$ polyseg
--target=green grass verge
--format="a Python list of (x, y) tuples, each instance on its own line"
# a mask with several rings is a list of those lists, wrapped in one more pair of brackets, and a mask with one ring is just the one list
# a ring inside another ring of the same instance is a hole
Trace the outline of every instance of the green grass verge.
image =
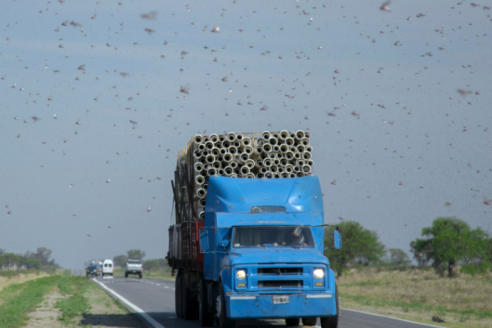
[(61, 278), (60, 278), (57, 284), (58, 287), (61, 294), (63, 295), (67, 295), (72, 294), (73, 290), (73, 286), (72, 288), (73, 283), (72, 279), (71, 279), (67, 277), (63, 277)]
[(60, 320), (66, 323), (71, 322), (74, 318), (82, 315), (90, 311), (90, 306), (88, 300), (84, 295), (91, 282), (84, 277), (64, 276), (59, 279), (58, 286), (61, 293), (67, 295), (71, 295), (70, 297), (56, 301), (55, 308), (61, 309), (61, 315)]
[(27, 312), (42, 301), (45, 294), (54, 287), (60, 276), (50, 276), (29, 281), (21, 284), (13, 284), (3, 289), (0, 293), (0, 299), (4, 301), (0, 308), (0, 327), (5, 328), (11, 328), (22, 326), (25, 322), (27, 318)]
[(477, 316), (479, 318), (492, 318), (492, 311), (477, 311), (472, 309), (462, 310), (455, 309), (442, 306), (437, 306), (419, 303), (420, 302), (387, 301), (389, 300), (371, 298), (363, 296), (353, 295), (348, 294), (344, 293), (340, 293), (340, 297), (352, 300), (362, 305), (369, 306), (384, 307), (389, 306), (400, 307), (403, 309), (408, 311), (410, 309), (418, 311), (448, 313), (455, 313), (460, 315), (464, 317), (471, 315)]

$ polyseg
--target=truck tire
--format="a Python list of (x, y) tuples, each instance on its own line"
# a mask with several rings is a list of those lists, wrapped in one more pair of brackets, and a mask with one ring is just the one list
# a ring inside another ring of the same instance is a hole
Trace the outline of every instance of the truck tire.
[(308, 318), (302, 318), (303, 327), (304, 326), (315, 326), (317, 321), (317, 317), (310, 317)]
[(128, 273), (125, 273), (125, 278), (128, 278)]
[(182, 306), (183, 318), (186, 320), (197, 320), (199, 317), (199, 306), (197, 296), (193, 297), (193, 293), (191, 292), (191, 288), (186, 288), (190, 285), (184, 275), (181, 282), (182, 284)]
[(213, 326), (214, 320), (214, 314), (208, 312), (209, 305), (208, 303), (207, 290), (206, 288), (204, 279), (200, 279), (199, 294), (199, 319), (202, 327), (209, 327)]
[(139, 274), (139, 279), (142, 279), (142, 274)]
[(300, 318), (287, 318), (286, 320), (285, 318), (286, 325), (289, 326), (299, 326), (300, 322)]
[(220, 315), (218, 316), (219, 322), (219, 327), (222, 328), (235, 328), (236, 326), (236, 320), (228, 318), (227, 314), (224, 291), (223, 290), (222, 283), (220, 283), (219, 287), (220, 307)]
[(179, 319), (181, 319), (183, 318), (182, 313), (182, 309), (181, 290), (181, 275), (179, 272), (178, 274), (175, 281), (175, 306), (176, 314)]
[(339, 315), (339, 305), (338, 292), (338, 288), (336, 287), (335, 297), (336, 305), (336, 315), (332, 316), (322, 317), (320, 319), (322, 328), (336, 328), (338, 327)]

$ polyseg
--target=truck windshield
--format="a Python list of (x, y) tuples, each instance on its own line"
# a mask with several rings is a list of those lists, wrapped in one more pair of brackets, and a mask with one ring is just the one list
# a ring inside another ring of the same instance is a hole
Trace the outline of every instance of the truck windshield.
[(236, 227), (234, 231), (234, 237), (233, 244), (234, 248), (249, 247), (314, 247), (314, 243), (312, 233), (310, 227), (294, 226), (250, 226), (246, 227)]

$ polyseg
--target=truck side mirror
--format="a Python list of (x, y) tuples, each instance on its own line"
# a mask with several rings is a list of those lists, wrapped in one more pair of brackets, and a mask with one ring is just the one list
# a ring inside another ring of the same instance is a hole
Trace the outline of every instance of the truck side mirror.
[(334, 230), (334, 245), (335, 249), (340, 249), (342, 246), (342, 242), (341, 231), (339, 227), (336, 227)]
[(199, 231), (200, 235), (200, 252), (203, 253), (208, 252), (209, 250), (209, 244), (208, 231), (203, 227), (201, 227)]

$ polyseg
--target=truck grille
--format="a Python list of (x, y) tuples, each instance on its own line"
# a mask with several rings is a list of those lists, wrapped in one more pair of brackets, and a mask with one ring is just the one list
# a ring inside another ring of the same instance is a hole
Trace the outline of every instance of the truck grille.
[(258, 275), (302, 275), (303, 271), (302, 267), (300, 268), (283, 267), (281, 268), (258, 268)]
[(302, 288), (303, 286), (303, 281), (301, 280), (278, 280), (273, 281), (258, 281), (258, 288), (278, 288), (282, 287), (293, 288)]

